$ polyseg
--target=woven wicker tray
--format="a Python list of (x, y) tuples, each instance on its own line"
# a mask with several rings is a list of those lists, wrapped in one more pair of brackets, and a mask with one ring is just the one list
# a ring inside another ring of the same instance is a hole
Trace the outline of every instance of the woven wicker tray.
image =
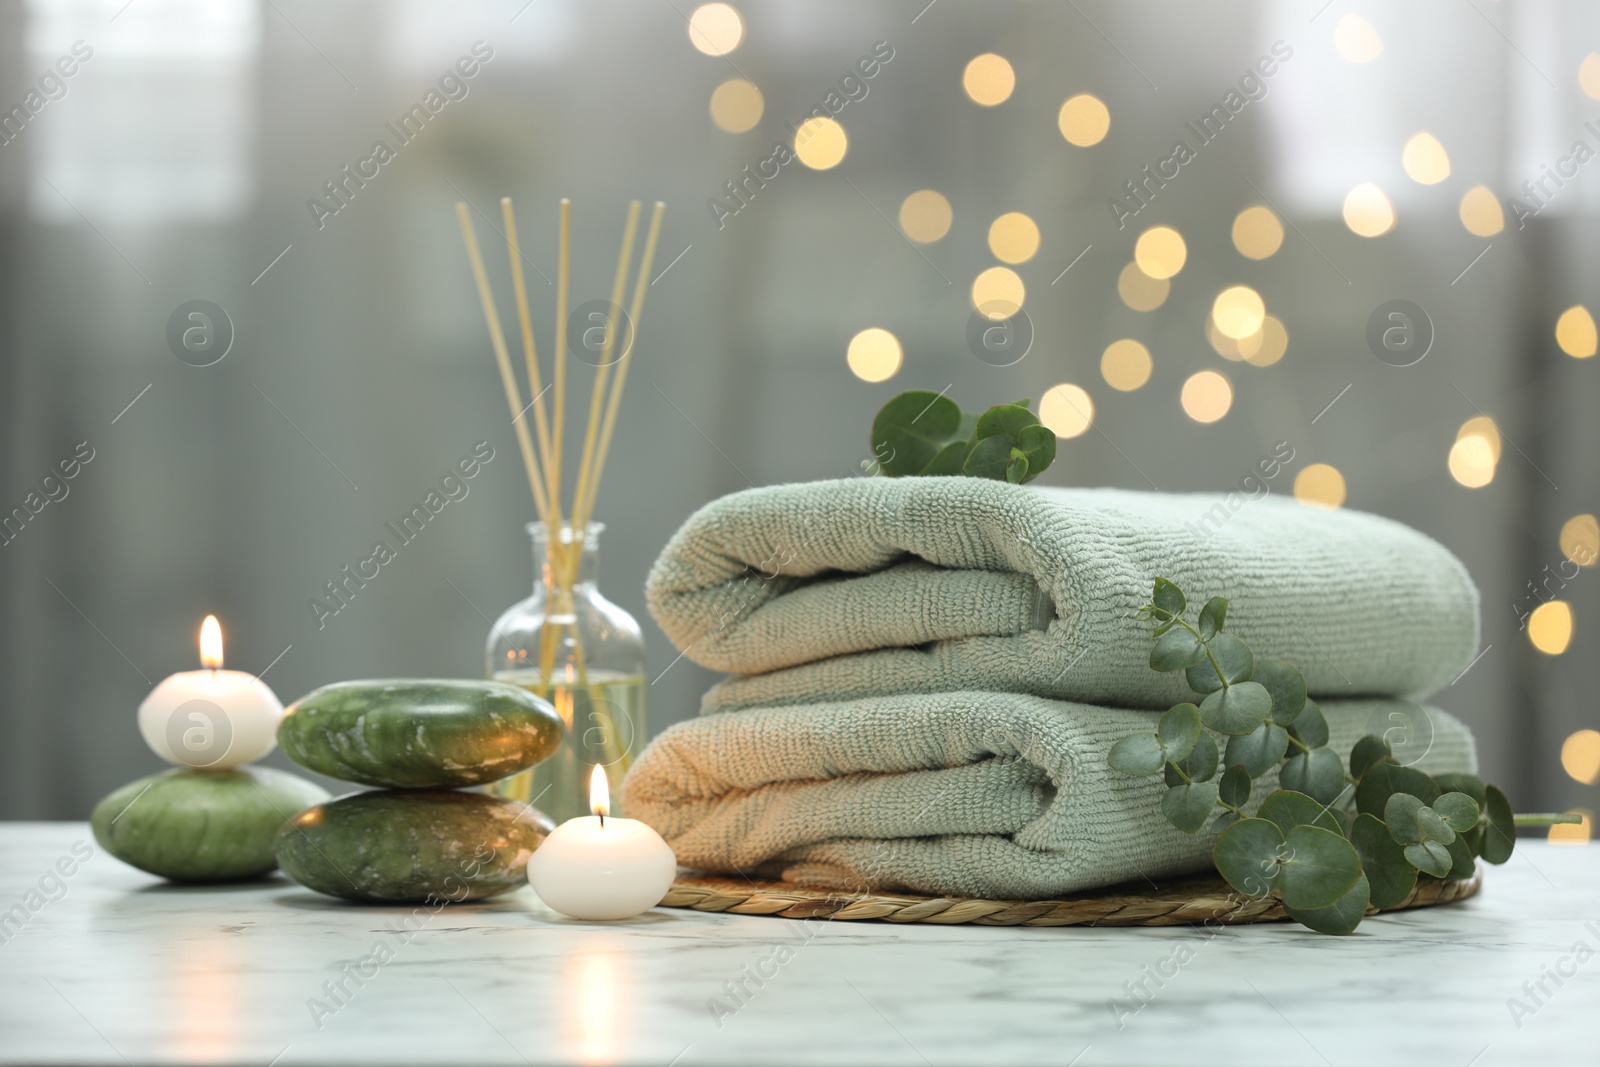
[[(872, 920), (906, 923), (1054, 926), (1161, 926), (1204, 923), (1235, 924), (1284, 920), (1288, 918), (1277, 900), (1243, 897), (1215, 875), (1172, 880), (1160, 886), (1129, 884), (1084, 893), (1071, 899), (1043, 901), (1005, 901), (875, 893), (852, 893), (737, 877), (680, 875), (662, 902), (663, 906), (797, 919)], [(1453, 881), (1424, 880), (1395, 910), (1447, 904), (1475, 896), (1482, 886), (1481, 865), (1471, 878)]]

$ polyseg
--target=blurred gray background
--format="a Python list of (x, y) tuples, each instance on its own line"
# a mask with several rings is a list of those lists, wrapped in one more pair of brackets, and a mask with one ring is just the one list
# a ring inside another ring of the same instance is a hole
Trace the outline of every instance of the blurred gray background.
[[(1553, 330), (1564, 308), (1596, 302), (1600, 162), (1561, 164), (1579, 141), (1600, 150), (1600, 73), (1600, 11), (1584, 3), (1106, 2), (765, 0), (739, 3), (743, 39), (721, 58), (693, 46), (685, 0), (310, 3), (305, 0), (6, 0), (0, 7), (0, 105), (25, 107), (0, 152), (0, 505), (9, 513), (84, 441), (94, 458), (0, 550), (0, 817), (84, 818), (98, 796), (160, 766), (135, 732), (134, 710), (154, 680), (195, 666), (195, 627), (208, 611), (222, 617), (229, 666), (261, 673), (286, 702), (325, 682), (368, 675), (480, 675), (487, 622), (529, 591), (531, 504), (452, 209), (462, 196), (497, 221), (499, 196), (515, 197), (529, 261), (554, 278), (556, 200), (574, 198), (574, 303), (605, 294), (629, 197), (670, 205), (638, 350), (600, 500), (603, 589), (646, 624), (652, 731), (692, 715), (712, 676), (677, 655), (647, 617), (641, 585), (657, 550), (696, 506), (749, 484), (859, 475), (873, 412), (898, 390), (946, 388), (969, 409), (1076, 383), (1093, 398), (1093, 428), (1063, 443), (1045, 484), (1231, 489), (1280, 441), (1296, 452), (1272, 493), (1313, 462), (1338, 468), (1351, 506), (1413, 523), (1461, 554), (1483, 589), (1483, 657), (1437, 700), (1477, 730), (1485, 769), (1524, 810), (1596, 806), (1587, 734), (1599, 717), (1584, 677), (1600, 647), (1600, 574), (1562, 564), (1561, 526), (1596, 508), (1600, 361), (1564, 354)], [(985, 241), (991, 221), (1011, 210), (1029, 214), (1043, 235), (1037, 254), (1018, 266), (1035, 339), (1025, 359), (1003, 368), (979, 360), (966, 341), (972, 279), (998, 262)], [(881, 41), (894, 55), (839, 113), (849, 153), (828, 171), (791, 163), (721, 227), (707, 202), (772, 150)], [(393, 564), (320, 630), (307, 603), (482, 439), (497, 457)], [(307, 202), (357, 160), (479, 40), (494, 54), (448, 104), (321, 227)], [(1171, 149), (1280, 40), (1293, 55), (1124, 229), (1106, 203)], [(1212, 298), (1234, 283), (1254, 286), (1290, 334), (1286, 355), (1270, 368), (1223, 360), (1204, 337)], [(1181, 231), (1189, 257), (1162, 307), (1139, 313), (1117, 297), (1138, 233), (1159, 223)], [(1436, 333), (1426, 359), (1406, 368), (1379, 361), (1364, 339), (1374, 309), (1397, 298), (1423, 307)], [(175, 308), (197, 298), (224, 308), (236, 334), (226, 358), (205, 368), (179, 361), (165, 338)], [(1491, 415), (1505, 440), (1490, 484), (1467, 489), (1446, 468), (1462, 423)], [(869, 326), (894, 332), (905, 361), (887, 382), (860, 381), (845, 362), (850, 338)], [(1576, 628), (1564, 654), (1537, 652), (1521, 624), (1536, 588), (1570, 605)], [(900, 231), (899, 205), (917, 189), (938, 189), (954, 212), (947, 235), (917, 246)], [(736, 77), (759, 87), (765, 113), (747, 133), (721, 130), (707, 108), (714, 89)], [(1287, 224), (1278, 253), (1251, 261), (1229, 239), (1236, 214), (1264, 202)], [(1347, 192), (1368, 181), (1385, 191), (1399, 221), (1383, 237), (1358, 237), (1340, 215)], [(1121, 337), (1148, 345), (1154, 372), (1143, 388), (1120, 393), (1101, 378), (1101, 350)], [(1179, 404), (1184, 381), (1207, 367), (1228, 376), (1235, 400), (1219, 422), (1196, 423)], [(1017, 84), (1003, 104), (979, 107), (962, 88), (967, 61), (992, 51), (1010, 62)], [(1070, 145), (1056, 125), (1063, 101), (1084, 92), (1103, 100), (1112, 125), (1098, 145)], [(1451, 175), (1427, 186), (1406, 176), (1401, 147), (1425, 129), (1449, 152)], [(1467, 232), (1457, 207), (1476, 185), (1493, 191), (1506, 225), (1487, 237)], [(1521, 228), (1509, 199), (1559, 165), (1574, 170)], [(474, 216), (510, 326), (504, 247), (489, 218)], [(553, 289), (529, 272), (540, 343), (549, 354)], [(47, 77), (80, 40), (93, 52), (68, 78)], [(591, 377), (580, 365), (569, 396), (580, 405)], [(1343, 58), (1345, 50), (1383, 43), (1368, 63)]]

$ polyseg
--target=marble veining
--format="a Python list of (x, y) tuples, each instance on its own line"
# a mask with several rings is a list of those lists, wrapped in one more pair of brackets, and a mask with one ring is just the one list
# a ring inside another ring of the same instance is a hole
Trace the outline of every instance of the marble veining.
[(1344, 1064), (1593, 1064), (1600, 981), (1600, 850), (1523, 841), (1509, 866), (1489, 869), (1482, 895), (1459, 905), (1370, 919), (1351, 938), (1326, 938), (1285, 923), (1221, 929), (1032, 929), (809, 922), (659, 909), (625, 923), (582, 923), (555, 916), (527, 890), (484, 903), (432, 908), (358, 906), (321, 897), (280, 878), (227, 888), (172, 887), (98, 850), (79, 865), (71, 847), (92, 840), (85, 824), (0, 824), (0, 1064), (180, 1064), (314, 1065), (619, 1064), (666, 1067), (850, 1064), (931, 1065)]

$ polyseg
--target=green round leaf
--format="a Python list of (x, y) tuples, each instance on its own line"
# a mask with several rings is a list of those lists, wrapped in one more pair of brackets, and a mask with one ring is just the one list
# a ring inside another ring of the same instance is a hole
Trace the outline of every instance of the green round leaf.
[(1404, 851), (1405, 857), (1422, 872), (1438, 877), (1445, 877), (1454, 865), (1448, 847), (1432, 840), (1406, 845)]
[(1353, 846), (1340, 834), (1317, 826), (1299, 825), (1285, 835), (1285, 852), (1277, 885), (1286, 908), (1319, 909), (1333, 905), (1356, 885), (1362, 874), (1361, 860)]
[(1371, 903), (1380, 908), (1395, 908), (1409, 897), (1415, 886), (1417, 870), (1405, 856), (1403, 846), (1396, 841), (1382, 821), (1370, 814), (1359, 814), (1351, 827), (1350, 839), (1362, 860), (1363, 870), (1370, 883)]
[(919, 474), (925, 476), (954, 476), (961, 475), (967, 458), (972, 448), (972, 443), (967, 440), (958, 440), (945, 445)]
[[(1219, 753), (1216, 743), (1209, 734), (1202, 732), (1197, 739), (1193, 748), (1188, 757), (1178, 763), (1193, 782), (1208, 782), (1216, 773), (1219, 763)], [(1168, 784), (1179, 784), (1183, 779), (1172, 773), (1169, 767)]]
[(1108, 755), (1108, 763), (1114, 769), (1129, 776), (1143, 776), (1153, 774), (1163, 769), (1166, 762), (1166, 757), (1161, 741), (1153, 734), (1135, 734), (1121, 739), (1111, 749)]
[(1221, 597), (1213, 597), (1202, 607), (1199, 617), (1199, 630), (1203, 637), (1208, 640), (1223, 630), (1229, 601)]
[(1225, 772), (1220, 783), (1219, 797), (1224, 803), (1236, 808), (1244, 805), (1250, 797), (1252, 781), (1247, 770), (1242, 767), (1232, 767)]
[[(1326, 720), (1320, 708), (1314, 701), (1305, 700), (1302, 708), (1290, 727), (1290, 732), (1309, 748), (1318, 749), (1328, 745), (1329, 733)], [(1341, 780), (1343, 777), (1343, 768), (1342, 763), (1339, 770)], [(1273, 714), (1276, 722), (1276, 706)]]
[(1225, 762), (1229, 768), (1241, 767), (1253, 778), (1261, 776), (1281, 759), (1287, 750), (1288, 742), (1287, 732), (1283, 727), (1268, 723), (1259, 726), (1249, 734), (1231, 737), (1226, 745)]
[(1486, 821), (1480, 855), (1489, 863), (1500, 864), (1507, 862), (1513, 853), (1515, 841), (1515, 825), (1510, 805), (1504, 794), (1496, 786), (1486, 786), (1486, 802), (1484, 806)]
[(1396, 793), (1408, 793), (1420, 799), (1424, 805), (1431, 804), (1439, 796), (1438, 789), (1429, 776), (1413, 768), (1400, 766), (1387, 758), (1372, 764), (1360, 778), (1355, 797), (1358, 811), (1369, 813), (1382, 818), (1390, 796)]
[(1417, 817), (1426, 807), (1418, 797), (1404, 793), (1395, 793), (1389, 797), (1384, 810), (1383, 820), (1394, 840), (1401, 845), (1408, 845), (1420, 842), (1424, 838)]
[(1324, 806), (1305, 794), (1289, 789), (1280, 789), (1268, 795), (1258, 812), (1256, 817), (1271, 820), (1286, 834), (1296, 826), (1305, 825), (1315, 825), (1336, 833), (1343, 833), (1340, 827), (1333, 817), (1333, 813)]
[(1023, 427), (1016, 436), (1018, 447), (1026, 454), (1030, 470), (1029, 478), (1035, 477), (1049, 467), (1056, 457), (1057, 451), (1057, 436), (1052, 430), (1041, 425)]
[(1285, 905), (1285, 910), (1289, 917), (1319, 933), (1341, 935), (1353, 932), (1365, 915), (1370, 900), (1370, 887), (1368, 877), (1363, 873), (1357, 880), (1356, 884), (1337, 901), (1328, 907), (1312, 909), (1293, 908)]
[(1009, 436), (995, 436), (980, 440), (975, 444), (964, 463), (962, 473), (968, 476), (1004, 481), (1015, 443)]
[(1029, 464), (1026, 454), (1018, 448), (1012, 448), (1005, 472), (1005, 480), (1012, 484), (1021, 484), (1029, 480)]
[[(1309, 796), (1321, 805), (1333, 805), (1347, 788), (1342, 763), (1336, 753), (1327, 748), (1315, 748), (1308, 753), (1297, 754), (1286, 762), (1280, 774), (1280, 783), (1283, 788), (1298, 791)], [(1314, 705), (1308, 703), (1302, 717), (1310, 712)]]
[[(1254, 668), (1253, 657), (1247, 645), (1232, 634), (1220, 633), (1207, 642), (1212, 656), (1216, 659), (1229, 683), (1250, 679)], [(1192, 689), (1200, 693), (1209, 693), (1224, 687), (1209, 657), (1202, 657), (1187, 671), (1187, 681)]]
[(914, 475), (921, 472), (948, 443), (957, 437), (962, 419), (960, 408), (954, 401), (934, 392), (915, 390), (899, 394), (884, 405), (875, 418), (871, 434), (873, 451), (882, 472), (892, 476)]
[[(1272, 700), (1271, 715), (1274, 721), (1285, 726), (1296, 721), (1307, 701), (1306, 684), (1300, 672), (1293, 665), (1281, 660), (1270, 660), (1257, 664), (1250, 678), (1267, 689)], [(1324, 741), (1310, 747), (1319, 747)]]
[(1240, 817), (1237, 813), (1230, 811), (1224, 811), (1217, 818), (1212, 825), (1213, 832), (1220, 832), (1239, 821)]
[(1186, 600), (1181, 590), (1173, 583), (1165, 578), (1157, 577), (1154, 582), (1152, 602), (1154, 606), (1169, 618), (1182, 614), (1186, 608)]
[(1417, 826), (1424, 837), (1447, 846), (1455, 840), (1456, 834), (1441, 815), (1431, 807), (1424, 807), (1417, 812)]
[(1252, 681), (1243, 681), (1209, 693), (1201, 703), (1199, 709), (1205, 725), (1221, 734), (1246, 734), (1263, 724), (1271, 711), (1271, 699), (1264, 687)]
[(1233, 823), (1219, 835), (1213, 849), (1213, 861), (1219, 872), (1235, 890), (1255, 898), (1265, 897), (1279, 877), (1280, 850), (1284, 844), (1284, 834), (1273, 822), (1257, 818), (1246, 818)]
[(1477, 775), (1462, 773), (1448, 773), (1431, 776), (1441, 793), (1460, 792), (1470, 797), (1481, 811), (1485, 807), (1487, 795), (1485, 783)]
[(1189, 702), (1176, 705), (1164, 713), (1158, 724), (1157, 735), (1165, 749), (1165, 760), (1174, 762), (1186, 759), (1203, 733), (1200, 715), (1197, 707)]
[(1480, 808), (1473, 798), (1462, 792), (1446, 792), (1435, 801), (1431, 806), (1454, 832), (1464, 832), (1471, 829), (1477, 825), (1480, 817)]
[(1149, 665), (1154, 670), (1163, 672), (1181, 670), (1191, 666), (1203, 653), (1199, 640), (1188, 628), (1172, 628), (1156, 641), (1149, 658)]
[(1163, 813), (1174, 826), (1187, 833), (1195, 833), (1203, 827), (1214, 809), (1218, 795), (1218, 785), (1214, 783), (1181, 784), (1168, 789), (1162, 800)]
[(985, 439), (1000, 436), (1016, 440), (1025, 428), (1040, 425), (1040, 419), (1024, 404), (1003, 404), (989, 408), (979, 416), (975, 428), (975, 439), (980, 442)]
[(1359, 781), (1373, 764), (1390, 756), (1391, 752), (1387, 742), (1379, 735), (1367, 735), (1357, 740), (1352, 749), (1350, 760), (1351, 777)]
[(1475, 871), (1475, 851), (1464, 833), (1460, 834), (1447, 846), (1452, 860), (1452, 867), (1445, 877), (1453, 879), (1464, 879), (1472, 876)]

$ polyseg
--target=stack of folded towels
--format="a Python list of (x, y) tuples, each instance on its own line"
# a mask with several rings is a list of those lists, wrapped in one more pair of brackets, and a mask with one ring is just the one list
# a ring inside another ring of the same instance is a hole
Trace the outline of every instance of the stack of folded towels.
[[(1209, 866), (1213, 834), (1182, 834), (1160, 815), (1161, 777), (1129, 778), (1109, 769), (1106, 753), (1121, 736), (1153, 729), (1161, 710), (1192, 697), (1181, 672), (1163, 675), (1148, 667), (1152, 623), (1135, 618), (1157, 575), (1174, 580), (1196, 606), (1213, 595), (1229, 598), (1228, 627), (1262, 659), (1282, 658), (1298, 666), (1328, 719), (1332, 746), (1345, 757), (1356, 738), (1416, 714), (1411, 703), (1449, 683), (1471, 661), (1478, 641), (1478, 593), (1460, 562), (1440, 544), (1405, 526), (1373, 515), (1311, 508), (1280, 500), (1035, 487), (950, 477), (858, 479), (758, 488), (712, 502), (689, 519), (653, 567), (647, 589), (652, 614), (688, 659), (733, 674), (705, 694), (702, 717), (667, 729), (634, 764), (624, 784), (628, 812), (657, 828), (687, 866), (709, 871), (742, 871), (816, 886), (1035, 900), (1124, 881), (1192, 872)], [(1417, 768), (1434, 773), (1477, 770), (1472, 737), (1452, 716), (1428, 707), (1433, 742)], [(1255, 784), (1256, 803), (1275, 787), (1275, 770)]]

